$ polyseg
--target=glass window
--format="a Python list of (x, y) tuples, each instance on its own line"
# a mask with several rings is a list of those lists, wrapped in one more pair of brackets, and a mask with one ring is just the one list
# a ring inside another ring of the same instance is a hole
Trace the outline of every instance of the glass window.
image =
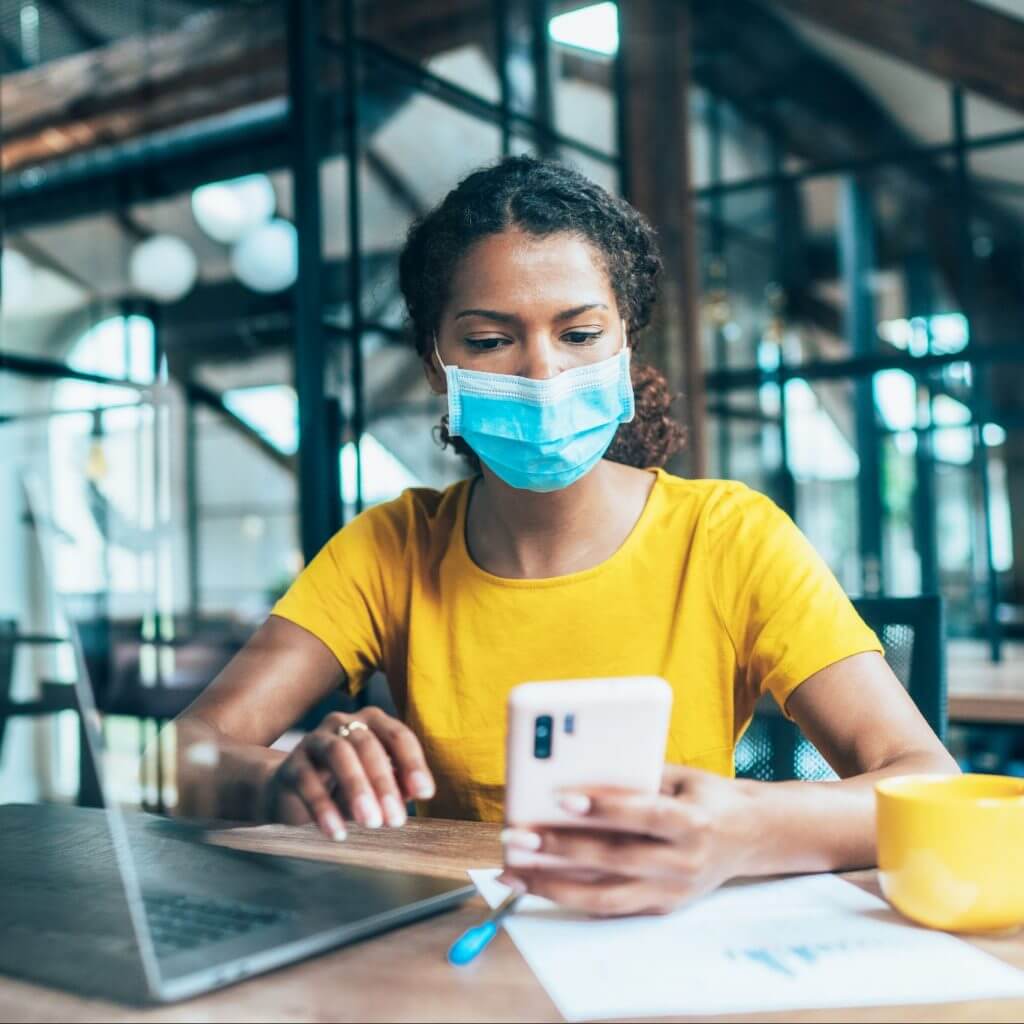
[(1003, 104), (972, 92), (967, 92), (964, 97), (967, 135), (972, 138), (988, 136), (1024, 130), (1024, 114)]
[(610, 2), (591, 3), (581, 6), (576, 2), (552, 4), (549, 25), (550, 50), (554, 83), (554, 126), (561, 135), (578, 140), (588, 146), (609, 154), (617, 151), (617, 101), (615, 87), (615, 64), (619, 45), (617, 4)]
[[(409, 1), (382, 3), (377, 0), (359, 0), (357, 16), (358, 33), (376, 47), (382, 48), (415, 67), (419, 67), (495, 104), (501, 100), (496, 57), (497, 28), (491, 3), (470, 4), (459, 10), (439, 10), (435, 5)], [(332, 37), (339, 40), (343, 37), (336, 24), (331, 30)]]
[[(297, 446), (297, 411), (289, 353), (268, 351), (261, 354), (252, 353), (245, 359), (229, 356), (196, 363), (192, 372), (203, 390), (191, 394), (185, 413), (191, 420), (179, 442), (191, 468), (193, 510), (198, 578), (194, 585), (203, 615), (237, 614), (246, 621), (258, 622), (303, 564), (298, 542), (296, 463), (293, 456)], [(230, 475), (222, 467), (231, 466)]]
[[(849, 105), (858, 102), (858, 93), (867, 99), (860, 101), (861, 122), (866, 128), (862, 131), (854, 124), (836, 126), (840, 129), (856, 134), (856, 143), (866, 149), (889, 149), (901, 134), (904, 142), (935, 143), (948, 141), (951, 134), (949, 87), (946, 81), (899, 59), (828, 29), (800, 16), (786, 14), (786, 19), (796, 27), (801, 37), (846, 78), (844, 89), (838, 81), (800, 79), (801, 88), (829, 89)], [(873, 123), (863, 115), (875, 114)]]

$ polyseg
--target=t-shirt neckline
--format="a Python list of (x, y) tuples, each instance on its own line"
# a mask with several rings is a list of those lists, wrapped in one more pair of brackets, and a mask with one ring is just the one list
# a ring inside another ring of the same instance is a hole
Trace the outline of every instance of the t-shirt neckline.
[(455, 526), (456, 540), (455, 555), (472, 574), (491, 585), (516, 589), (544, 589), (575, 584), (588, 580), (600, 574), (611, 571), (621, 561), (628, 558), (630, 551), (640, 543), (649, 523), (655, 514), (653, 510), (663, 488), (665, 473), (659, 466), (646, 471), (655, 473), (655, 480), (647, 496), (641, 513), (633, 527), (622, 543), (610, 556), (599, 563), (586, 569), (553, 577), (531, 578), (518, 578), (498, 576), (489, 572), (476, 563), (469, 552), (466, 534), (468, 504), (474, 484), (475, 477), (463, 482), (458, 502)]

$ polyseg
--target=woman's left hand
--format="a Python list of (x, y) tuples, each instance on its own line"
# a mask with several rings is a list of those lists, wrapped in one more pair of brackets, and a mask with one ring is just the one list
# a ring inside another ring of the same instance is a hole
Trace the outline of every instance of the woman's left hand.
[[(573, 909), (600, 916), (666, 913), (739, 875), (751, 873), (757, 832), (751, 785), (695, 769), (665, 765), (660, 793), (654, 795), (604, 788), (590, 788), (564, 793), (561, 806), (579, 819), (580, 827), (543, 827), (507, 829), (502, 837), (524, 863), (507, 868), (500, 880)], [(544, 863), (552, 855), (564, 860), (564, 866)]]

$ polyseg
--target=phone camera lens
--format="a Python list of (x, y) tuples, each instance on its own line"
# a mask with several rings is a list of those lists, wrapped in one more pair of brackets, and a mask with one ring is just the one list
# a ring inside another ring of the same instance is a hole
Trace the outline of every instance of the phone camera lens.
[(551, 755), (551, 741), (553, 726), (552, 715), (540, 715), (535, 719), (534, 732), (534, 756), (538, 759), (548, 759)]

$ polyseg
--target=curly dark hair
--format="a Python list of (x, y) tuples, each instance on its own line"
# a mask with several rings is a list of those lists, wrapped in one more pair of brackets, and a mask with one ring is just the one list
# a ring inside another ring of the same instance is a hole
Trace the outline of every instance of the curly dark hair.
[[(399, 280), (410, 318), (415, 347), (423, 358), (433, 350), (433, 339), (449, 294), (450, 282), (460, 259), (478, 240), (514, 227), (539, 237), (564, 232), (582, 237), (600, 253), (634, 350), (631, 368), (636, 413), (633, 420), (620, 426), (605, 457), (638, 468), (661, 466), (684, 445), (684, 430), (669, 412), (674, 399), (663, 376), (654, 366), (635, 358), (636, 334), (649, 323), (656, 298), (656, 280), (662, 266), (655, 233), (643, 216), (625, 201), (614, 196), (575, 169), (553, 161), (517, 155), (471, 173), (436, 207), (412, 224), (400, 257)], [(445, 416), (439, 428), (441, 444), (450, 444), (479, 472), (479, 459), (461, 437), (450, 437)]]

